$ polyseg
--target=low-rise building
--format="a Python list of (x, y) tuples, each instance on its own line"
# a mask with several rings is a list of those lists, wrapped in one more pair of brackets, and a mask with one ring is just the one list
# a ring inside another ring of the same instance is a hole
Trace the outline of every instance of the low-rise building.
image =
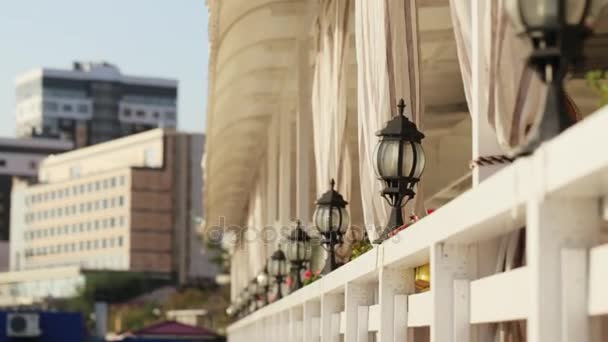
[(12, 195), (13, 204), (11, 227), (10, 267), (13, 272), (37, 270), (69, 266), (89, 270), (110, 270), (163, 273), (170, 274), (182, 284), (193, 278), (209, 278), (214, 276), (215, 268), (208, 260), (196, 235), (197, 218), (201, 216), (201, 160), (204, 135), (180, 133), (170, 129), (157, 129), (47, 158), (41, 163), (38, 183), (16, 182)]

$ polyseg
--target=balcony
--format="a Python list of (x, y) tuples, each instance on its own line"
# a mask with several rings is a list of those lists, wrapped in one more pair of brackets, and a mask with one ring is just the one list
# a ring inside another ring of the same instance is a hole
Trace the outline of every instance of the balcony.
[[(608, 108), (604, 108), (539, 148), (531, 157), (522, 158), (384, 243), (319, 280), (233, 323), (228, 329), (230, 341), (414, 341), (414, 327), (430, 327), (430, 341), (493, 341), (486, 324), (520, 321), (528, 341), (604, 341), (590, 327), (590, 318), (608, 314), (608, 243), (601, 230), (608, 213), (605, 197), (608, 193), (608, 155), (604, 149), (608, 144)], [(499, 245), (492, 242), (503, 238), (525, 226), (526, 255), (525, 266), (487, 276), (482, 270), (495, 267), (486, 257)], [(430, 262), (432, 286), (428, 292), (415, 293), (413, 268)]]

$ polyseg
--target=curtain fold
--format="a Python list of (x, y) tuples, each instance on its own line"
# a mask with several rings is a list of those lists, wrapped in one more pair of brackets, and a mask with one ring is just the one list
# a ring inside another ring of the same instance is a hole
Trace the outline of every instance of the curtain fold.
[(346, 124), (347, 84), (346, 58), (347, 50), (350, 0), (322, 0), (321, 9), (314, 28), (315, 44), (314, 57), (315, 65), (312, 83), (312, 109), (316, 179), (316, 187), (318, 196), (328, 190), (331, 178), (335, 178), (339, 191), (348, 199), (350, 195), (351, 178), (349, 154), (347, 148), (345, 133)]
[[(480, 29), (483, 48), (479, 60), (483, 65), (479, 86), (480, 92), (472, 100), (472, 5), (471, 1), (450, 0), (450, 7), (465, 95), (470, 109), (473, 101), (481, 101), (480, 107), (486, 119), (495, 132), (498, 142), (505, 151), (512, 151), (526, 140), (529, 131), (536, 128), (540, 120), (546, 98), (547, 88), (534, 71), (527, 67), (527, 57), (533, 49), (528, 39), (517, 34), (523, 30), (521, 22), (512, 21), (507, 11), (511, 7), (517, 7), (517, 0), (499, 0), (489, 1), (485, 6)], [(596, 18), (606, 5), (607, 0), (595, 0), (591, 8), (591, 18)], [(472, 120), (478, 120), (473, 115)]]
[[(421, 119), (424, 106), (421, 93), (420, 54), (416, 1), (382, 0), (374, 1), (356, 0), (355, 8), (356, 32), (356, 47), (358, 70), (358, 123), (361, 190), (364, 220), (369, 237), (374, 241), (378, 236), (379, 231), (387, 221), (389, 209), (383, 198), (378, 195), (384, 185), (377, 179), (373, 169), (374, 157), (374, 149), (378, 139), (375, 134), (396, 112), (397, 99), (404, 98), (407, 105), (407, 115), (421, 128)], [(417, 211), (422, 211), (423, 196), (420, 185), (417, 192)]]

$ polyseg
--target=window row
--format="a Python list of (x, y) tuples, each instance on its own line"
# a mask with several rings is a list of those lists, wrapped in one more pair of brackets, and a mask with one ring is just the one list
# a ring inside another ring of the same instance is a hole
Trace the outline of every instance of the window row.
[[(142, 118), (150, 117), (154, 119), (160, 119), (162, 114), (158, 111), (150, 111), (139, 109), (135, 110), (130, 108), (124, 108), (122, 112), (123, 117), (129, 118), (131, 117)], [(175, 111), (166, 111), (164, 114), (164, 118), (168, 120), (176, 120), (176, 115)]]
[(63, 207), (54, 208), (27, 213), (25, 219), (26, 223), (50, 219), (59, 218), (66, 216), (88, 213), (94, 211), (110, 209), (124, 206), (124, 195), (115, 197), (80, 203), (79, 205), (75, 204)]
[(61, 111), (65, 113), (70, 113), (75, 112), (85, 114), (89, 112), (89, 104), (79, 104), (75, 105), (67, 103), (62, 104), (52, 101), (44, 101), (43, 107), (45, 112), (56, 112)]
[(118, 227), (125, 227), (125, 218), (121, 216), (116, 218), (114, 217), (93, 220), (76, 224), (66, 225), (41, 229), (29, 230), (24, 233), (24, 240), (29, 241), (44, 238), (72, 234), (88, 232), (96, 230)]
[(40, 256), (55, 255), (59, 254), (104, 249), (108, 248), (123, 247), (123, 237), (113, 237), (109, 238), (68, 243), (37, 247), (35, 248), (27, 248), (25, 251), (26, 258), (34, 256)]
[(119, 176), (121, 177), (112, 177), (84, 184), (70, 186), (60, 189), (45, 192), (26, 196), (26, 205), (51, 201), (58, 199), (66, 198), (95, 191), (110, 189), (120, 186), (124, 186), (126, 179), (124, 175)]

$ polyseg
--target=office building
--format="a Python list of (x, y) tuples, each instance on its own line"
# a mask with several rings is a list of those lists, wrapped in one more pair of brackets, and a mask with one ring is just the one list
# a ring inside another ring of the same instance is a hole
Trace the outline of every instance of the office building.
[(177, 123), (177, 81), (168, 79), (129, 76), (123, 75), (116, 66), (104, 62), (98, 63), (89, 63), (75, 62), (71, 70), (43, 68), (28, 72), (18, 77), (16, 87), (16, 132), (18, 137), (44, 136), (57, 138), (73, 141), (77, 148), (107, 141), (128, 135), (160, 127), (175, 128)]
[[(204, 139), (204, 135), (179, 133), (171, 129), (156, 129), (112, 141), (49, 157), (41, 163), (38, 184), (18, 183), (14, 185), (13, 196), (12, 234), (10, 255), (12, 279), (20, 279), (17, 273), (40, 269), (40, 274), (56, 267), (76, 267), (82, 270), (106, 270), (144, 272), (169, 274), (182, 285), (191, 279), (212, 278), (216, 271), (196, 236), (197, 218), (202, 216), (201, 193), (202, 184), (201, 167)], [(48, 280), (35, 276), (27, 278), (38, 285)], [(30, 295), (25, 288), (14, 292), (24, 297)], [(77, 285), (78, 281), (65, 278), (61, 282)]]
[[(72, 143), (65, 141), (59, 141), (52, 139), (26, 139), (0, 138), (0, 243), (9, 239), (9, 231), (11, 200), (11, 193), (13, 181), (13, 177), (17, 177), (26, 182), (35, 180), (38, 170), (39, 162), (51, 154), (60, 153), (70, 150), (73, 146)], [(1, 263), (0, 261), (0, 270), (2, 270)]]

